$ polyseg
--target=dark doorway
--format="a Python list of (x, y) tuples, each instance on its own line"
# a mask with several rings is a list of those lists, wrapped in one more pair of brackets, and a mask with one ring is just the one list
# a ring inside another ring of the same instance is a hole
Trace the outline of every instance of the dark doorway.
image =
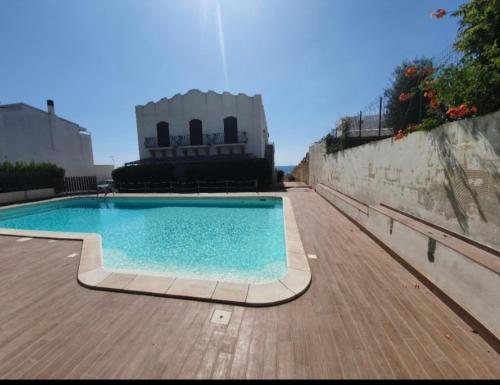
[(157, 124), (157, 132), (158, 146), (161, 147), (168, 147), (170, 146), (169, 125), (167, 122), (160, 122), (158, 123)]
[(238, 141), (237, 128), (237, 118), (233, 117), (228, 117), (224, 119), (224, 143), (237, 143)]
[(190, 144), (193, 145), (201, 145), (203, 144), (202, 133), (202, 121), (198, 119), (194, 119), (189, 122), (190, 130)]

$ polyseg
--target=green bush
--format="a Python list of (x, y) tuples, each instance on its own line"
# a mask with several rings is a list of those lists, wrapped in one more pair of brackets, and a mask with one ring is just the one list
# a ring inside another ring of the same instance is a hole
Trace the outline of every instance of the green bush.
[[(175, 164), (168, 163), (162, 164), (149, 164), (125, 166), (113, 170), (112, 175), (114, 182), (118, 183), (127, 183), (164, 182), (181, 180), (182, 181), (207, 181), (211, 182), (228, 180), (237, 181), (244, 181), (257, 179), (260, 187), (267, 187), (272, 181), (272, 174), (269, 162), (265, 159), (245, 159), (241, 160), (234, 160), (194, 162), (187, 165), (183, 164)], [(185, 174), (182, 178), (175, 176)]]
[(342, 119), (340, 126), (342, 133), (340, 137), (335, 137), (329, 132), (324, 138), (326, 145), (326, 153), (331, 154), (349, 148), (349, 134), (351, 130), (351, 123), (350, 119)]
[(166, 163), (168, 164), (149, 164), (125, 166), (112, 170), (112, 177), (115, 183), (141, 182), (161, 182), (172, 181), (174, 178), (174, 165)]
[[(430, 101), (423, 96), (424, 92), (418, 87), (426, 77), (424, 70), (433, 67), (432, 59), (424, 58), (411, 61), (405, 61), (395, 69), (392, 75), (392, 84), (384, 93), (386, 100), (386, 112), (385, 117), (387, 126), (392, 128), (394, 132), (405, 129), (410, 125), (420, 123), (427, 115), (427, 107)], [(405, 75), (405, 69), (413, 67), (417, 70), (417, 74), (410, 76)], [(405, 93), (412, 94), (408, 100), (401, 101), (400, 96)]]
[(187, 172), (188, 179), (192, 181), (216, 181), (227, 180), (240, 181), (256, 179), (258, 180), (259, 187), (268, 187), (272, 182), (272, 169), (267, 159), (244, 159), (240, 160), (209, 161), (203, 162), (195, 162), (188, 165)]
[(276, 170), (277, 182), (282, 182), (285, 174), (283, 170)]
[(458, 65), (449, 65), (442, 68), (438, 74), (435, 85), (438, 100), (447, 108), (457, 107), (464, 103), (470, 106), (477, 106), (477, 115), (483, 115), (500, 109), (500, 0), (473, 0), (460, 6), (458, 10), (451, 14), (455, 17), (460, 17), (458, 34), (454, 46), (456, 51), (460, 53), (462, 57)]
[(21, 162), (17, 162), (13, 164), (9, 162), (0, 163), (0, 192), (17, 191), (42, 188), (54, 188), (58, 193), (63, 187), (64, 169), (54, 164), (43, 162), (37, 163), (33, 162), (29, 163)]
[[(459, 30), (453, 47), (460, 59), (457, 63), (439, 65), (432, 76), (422, 79), (417, 76), (410, 76), (406, 79), (402, 78), (406, 83), (404, 87), (386, 96), (390, 96), (387, 120), (396, 130), (409, 128), (393, 119), (392, 111), (406, 111), (404, 116), (407, 124), (420, 123), (416, 126), (411, 127), (408, 132), (416, 130), (430, 130), (446, 122), (487, 114), (500, 109), (500, 0), (470, 0), (450, 14), (454, 17), (459, 17)], [(421, 115), (421, 122), (406, 118), (411, 114), (411, 101), (418, 101), (417, 95), (421, 95), (424, 91), (425, 113)], [(398, 105), (395, 98), (400, 91), (415, 94), (410, 100), (403, 101)], [(420, 82), (417, 88), (413, 85), (416, 81)], [(408, 68), (410, 63), (406, 63), (406, 70)]]
[(295, 182), (296, 180), (296, 178), (291, 174), (287, 174), (287, 180), (290, 182)]

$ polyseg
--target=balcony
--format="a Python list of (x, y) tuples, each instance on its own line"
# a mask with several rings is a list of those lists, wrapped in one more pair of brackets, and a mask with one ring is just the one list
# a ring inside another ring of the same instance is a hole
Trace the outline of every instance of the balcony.
[(145, 137), (144, 145), (147, 149), (166, 148), (188, 147), (199, 146), (226, 145), (238, 144), (239, 145), (249, 142), (245, 131), (237, 133), (237, 137), (235, 141), (225, 140), (224, 132), (213, 133), (209, 134), (203, 134), (201, 137), (201, 142), (196, 140), (191, 141), (191, 136), (189, 135), (169, 136), (169, 145), (159, 145), (157, 137)]

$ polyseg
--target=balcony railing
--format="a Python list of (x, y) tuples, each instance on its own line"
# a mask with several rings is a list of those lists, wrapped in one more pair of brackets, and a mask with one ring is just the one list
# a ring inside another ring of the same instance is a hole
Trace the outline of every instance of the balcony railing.
[(229, 141), (225, 140), (224, 132), (205, 134), (202, 135), (202, 143), (192, 143), (190, 135), (169, 136), (170, 145), (159, 145), (158, 138), (156, 137), (146, 137), (144, 144), (146, 148), (171, 147), (191, 146), (196, 145), (206, 145), (229, 144), (239, 143), (243, 144), (248, 142), (247, 133), (244, 131), (237, 133), (237, 139), (234, 141)]

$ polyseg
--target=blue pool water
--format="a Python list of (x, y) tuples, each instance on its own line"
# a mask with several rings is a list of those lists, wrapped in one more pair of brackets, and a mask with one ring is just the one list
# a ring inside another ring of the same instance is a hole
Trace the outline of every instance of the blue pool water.
[(0, 227), (8, 228), (55, 231), (100, 233), (103, 244), (103, 262), (106, 269), (114, 271), (229, 281), (263, 283), (281, 278), (286, 273), (286, 258), (282, 201), (278, 198), (195, 198), (93, 198), (75, 198), (57, 202), (39, 204), (10, 209), (0, 210)]

